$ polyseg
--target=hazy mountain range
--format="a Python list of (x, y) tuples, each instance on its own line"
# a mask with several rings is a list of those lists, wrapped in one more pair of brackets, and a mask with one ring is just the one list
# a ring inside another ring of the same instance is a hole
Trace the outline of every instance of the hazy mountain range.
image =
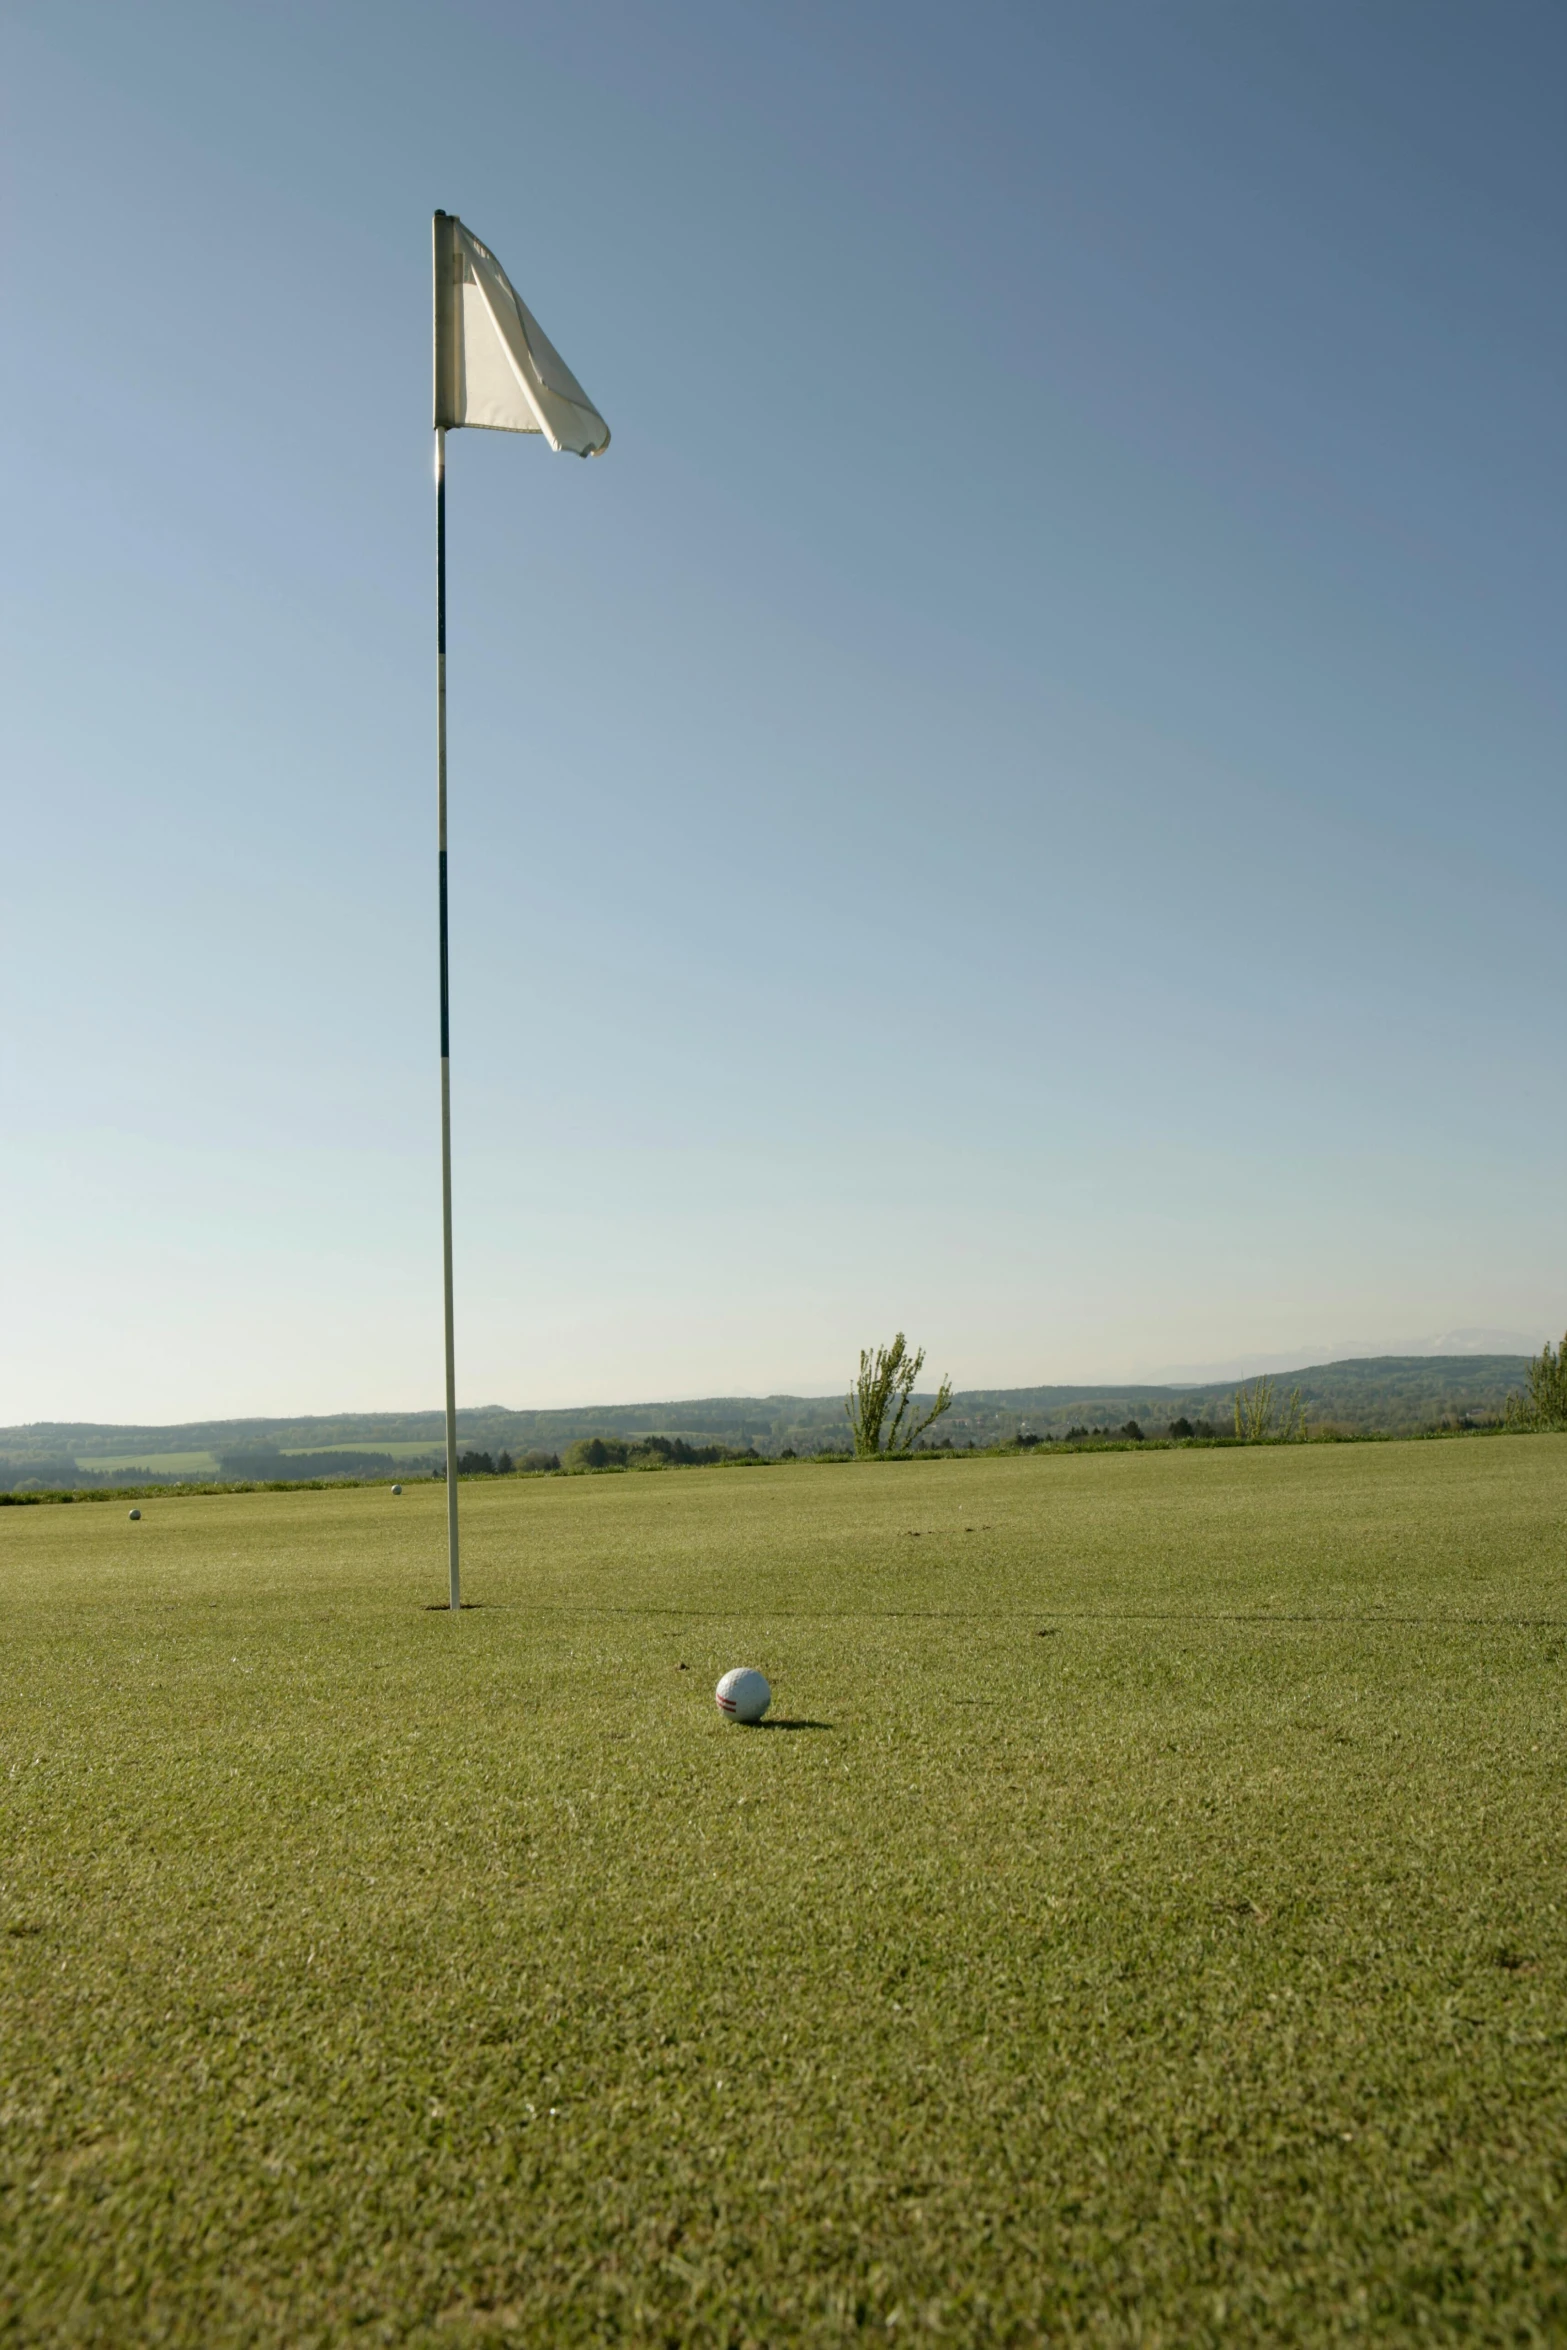
[[(0, 1430), (0, 1489), (134, 1481), (138, 1474), (167, 1479), (419, 1473), (442, 1456), (443, 1415), (422, 1411), (214, 1421), (167, 1426), (40, 1423)], [(462, 1409), (458, 1422), (463, 1446), (491, 1453), (557, 1452), (578, 1437), (663, 1435), (770, 1455), (847, 1448), (847, 1425), (842, 1397), (731, 1397), (529, 1411), (494, 1405)], [(1496, 1419), (1510, 1392), (1523, 1389), (1529, 1350), (1461, 1353), (1434, 1348), (1406, 1354), (1352, 1357), (1301, 1367), (1281, 1364), (1280, 1391), (1298, 1385), (1311, 1423), (1356, 1432), (1410, 1433), (1436, 1425)], [(1131, 1420), (1152, 1436), (1178, 1419), (1228, 1429), (1236, 1378), (1274, 1367), (1251, 1357), (1241, 1368), (1194, 1378), (964, 1391), (933, 1433), (957, 1447), (1003, 1442), (1022, 1433), (1058, 1438), (1077, 1428), (1115, 1430)]]
[(1157, 1366), (1146, 1374), (1149, 1380), (1164, 1383), (1206, 1382), (1252, 1378), (1258, 1375), (1290, 1373), (1304, 1363), (1331, 1368), (1349, 1360), (1444, 1356), (1479, 1357), (1529, 1357), (1537, 1355), (1547, 1335), (1484, 1327), (1471, 1327), (1389, 1343), (1378, 1343), (1362, 1338), (1340, 1338), (1325, 1344), (1305, 1344), (1272, 1355), (1252, 1354), (1206, 1362)]

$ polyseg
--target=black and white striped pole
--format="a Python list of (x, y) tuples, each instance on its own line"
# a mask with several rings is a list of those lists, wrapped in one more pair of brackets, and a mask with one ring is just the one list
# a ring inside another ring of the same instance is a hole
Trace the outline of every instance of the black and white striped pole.
[(446, 1479), (450, 1607), (455, 1612), (461, 1607), (459, 1545), (453, 1269), (450, 1080), (449, 927), (448, 904), (446, 656), (445, 425), (437, 425), (435, 453), (437, 585), (437, 755), (441, 1141), (444, 1302)]
[(432, 219), (434, 404), (437, 554), (437, 708), (438, 844), (446, 1470), (450, 1609), (461, 1608), (459, 1552), (451, 1165), (446, 690), (445, 441), (447, 429), (467, 426), (544, 436), (552, 449), (587, 457), (608, 447), (609, 427), (526, 309), (494, 255), (455, 216), (437, 209)]

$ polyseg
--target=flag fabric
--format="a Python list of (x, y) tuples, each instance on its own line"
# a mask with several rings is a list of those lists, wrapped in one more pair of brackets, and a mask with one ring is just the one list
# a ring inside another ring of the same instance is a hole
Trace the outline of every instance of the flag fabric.
[(472, 427), (543, 434), (554, 450), (586, 457), (599, 454), (609, 445), (609, 427), (516, 292), (495, 256), (453, 214), (434, 214), (434, 421), (436, 428)]

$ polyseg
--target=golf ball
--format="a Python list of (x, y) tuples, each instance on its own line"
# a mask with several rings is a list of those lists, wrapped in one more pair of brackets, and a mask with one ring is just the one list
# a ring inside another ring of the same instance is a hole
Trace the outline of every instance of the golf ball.
[(132, 1507), (129, 1512), (128, 1515), (131, 1520), (139, 1520), (141, 1516), (140, 1508)]
[(745, 1724), (754, 1724), (760, 1721), (770, 1705), (772, 1692), (766, 1678), (754, 1668), (735, 1668), (725, 1673), (716, 1685), (715, 1701), (720, 1711), (728, 1717)]
[(394, 1484), (391, 1489), (393, 1496), (401, 1496), (403, 1489), (400, 1484)]

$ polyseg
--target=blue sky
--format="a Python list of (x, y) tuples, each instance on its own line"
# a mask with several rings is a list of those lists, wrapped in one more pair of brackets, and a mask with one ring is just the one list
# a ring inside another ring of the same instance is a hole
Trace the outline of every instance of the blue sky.
[(903, 1326), (963, 1385), (1103, 1376), (1484, 1328), (1541, 1338), (1564, 1324), (1563, 884), (1564, 15), (1528, 0), (899, 6), (105, 6), (23, 2), (8, 13), (4, 1032), (5, 1420), (435, 1405), (440, 1389), (434, 960), (429, 211), (453, 208), (492, 246), (613, 425), (611, 452), (586, 466), (499, 434), (454, 435), (450, 463), (454, 1075), (461, 1399), (528, 1403), (833, 1386), (865, 1342)]

